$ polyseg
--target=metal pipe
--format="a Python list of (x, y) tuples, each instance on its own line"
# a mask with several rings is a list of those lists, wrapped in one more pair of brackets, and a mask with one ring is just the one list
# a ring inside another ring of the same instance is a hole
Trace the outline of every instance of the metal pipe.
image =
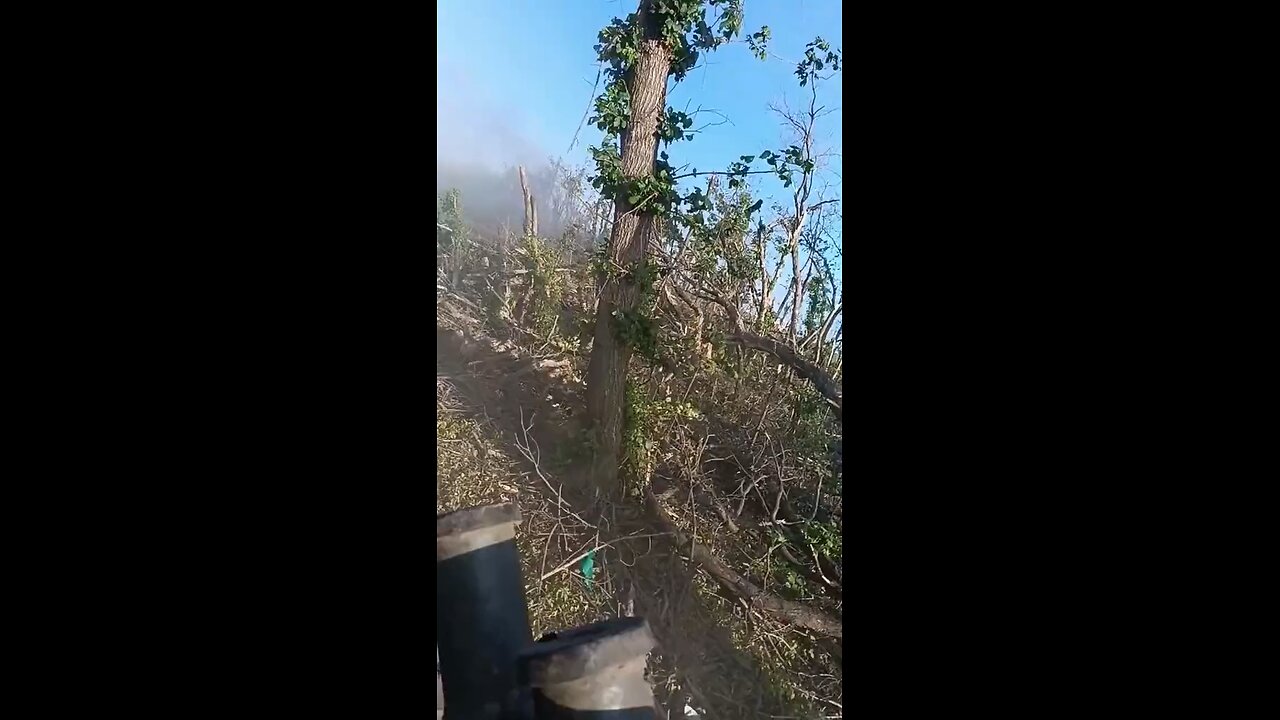
[(471, 508), (441, 515), (437, 519), (437, 635), (441, 677), (445, 701), (445, 718), (456, 720), (497, 720), (519, 715), (522, 698), (517, 679), (517, 654), (532, 642), (515, 539), (515, 526), (521, 519), (516, 505), (505, 503)]
[(656, 643), (646, 619), (625, 617), (596, 623), (542, 637), (519, 657), (521, 680), (532, 688), (534, 713), (537, 720), (653, 720), (655, 716), (654, 692), (644, 677), (646, 656)]

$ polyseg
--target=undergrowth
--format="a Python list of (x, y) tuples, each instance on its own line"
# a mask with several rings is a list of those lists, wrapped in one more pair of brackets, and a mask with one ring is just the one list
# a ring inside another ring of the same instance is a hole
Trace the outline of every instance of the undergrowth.
[[(839, 613), (843, 603), (815, 580), (814, 553), (839, 566), (842, 561), (842, 480), (830, 459), (841, 432), (824, 397), (767, 358), (725, 343), (725, 318), (711, 301), (675, 314), (662, 287), (664, 269), (652, 262), (629, 270), (604, 268), (600, 254), (584, 251), (582, 239), (530, 237), (490, 243), (467, 230), (457, 195), (445, 195), (438, 205), (438, 214), (457, 228), (438, 242), (444, 265), (458, 272), (437, 281), (479, 310), (475, 327), (531, 362), (549, 358), (568, 365), (567, 387), (555, 391), (555, 403), (578, 403), (593, 328), (592, 297), (600, 272), (628, 273), (642, 291), (641, 313), (617, 325), (635, 350), (626, 390), (622, 459), (630, 520), (599, 524), (615, 533), (650, 534), (641, 511), (647, 490), (661, 491), (675, 523), (763, 591)], [(555, 428), (561, 440), (540, 450), (537, 469), (518, 453), (510, 419), (521, 410), (512, 378), (450, 360), (437, 362), (437, 513), (501, 500), (519, 503), (524, 520), (516, 534), (534, 635), (616, 616), (630, 609), (649, 618), (661, 641), (650, 662), (651, 680), (662, 699), (707, 709), (706, 717), (827, 717), (840, 712), (840, 667), (823, 638), (749, 608), (706, 575), (662, 537), (625, 540), (596, 553), (593, 577), (585, 577), (576, 556), (602, 540), (601, 531), (573, 520), (556, 499), (560, 484), (588, 465), (594, 451), (591, 426)], [(741, 257), (715, 263), (715, 244), (704, 238), (692, 257), (722, 284), (752, 278)], [(777, 524), (779, 486), (800, 516), (781, 532)], [(507, 257), (486, 256), (484, 248), (509, 247)], [(815, 284), (806, 293), (826, 307)], [(551, 390), (538, 390), (538, 400), (552, 401)], [(804, 565), (784, 559), (783, 548)], [(818, 310), (804, 318), (813, 327)]]

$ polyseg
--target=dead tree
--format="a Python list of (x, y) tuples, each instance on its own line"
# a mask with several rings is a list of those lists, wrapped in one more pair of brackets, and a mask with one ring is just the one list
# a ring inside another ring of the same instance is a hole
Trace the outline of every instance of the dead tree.
[(521, 164), (518, 168), (518, 174), (524, 202), (524, 237), (536, 237), (538, 233), (538, 226), (537, 211), (534, 197), (531, 192), (524, 167)]

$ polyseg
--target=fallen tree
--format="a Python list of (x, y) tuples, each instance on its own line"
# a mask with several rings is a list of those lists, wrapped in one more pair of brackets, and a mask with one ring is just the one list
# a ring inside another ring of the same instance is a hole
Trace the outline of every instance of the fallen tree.
[(750, 607), (785, 622), (836, 638), (842, 638), (842, 619), (808, 606), (767, 593), (736, 572), (687, 534), (679, 530), (663, 508), (659, 499), (650, 489), (645, 489), (646, 503), (654, 516), (661, 530), (668, 532), (675, 538), (677, 545), (686, 550), (692, 562), (696, 563), (726, 590), (743, 601)]
[[(810, 381), (835, 412), (838, 420), (842, 421), (842, 389), (839, 383), (826, 371), (799, 353), (788, 342), (748, 331), (736, 306), (719, 293), (696, 293), (698, 297), (715, 303), (723, 309), (733, 330), (725, 336), (726, 342), (772, 355), (781, 363), (791, 368), (797, 375)], [(697, 308), (694, 299), (677, 284), (671, 284), (674, 294), (692, 308)], [(682, 315), (674, 303), (669, 302), (667, 307)]]
[(746, 331), (739, 331), (725, 338), (728, 342), (770, 354), (786, 365), (790, 367), (800, 376), (809, 380), (835, 411), (838, 419), (842, 420), (842, 388), (829, 374), (812, 362), (800, 355), (787, 343)]

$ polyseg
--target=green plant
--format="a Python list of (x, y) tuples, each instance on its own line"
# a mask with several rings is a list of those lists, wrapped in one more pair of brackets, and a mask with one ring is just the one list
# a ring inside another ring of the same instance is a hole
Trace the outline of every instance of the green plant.
[(522, 277), (526, 293), (523, 299), (523, 319), (531, 325), (537, 334), (548, 338), (553, 334), (558, 316), (565, 287), (563, 276), (559, 269), (562, 258), (558, 247), (546, 239), (530, 236), (522, 239), (515, 252), (521, 263)]
[(839, 564), (842, 557), (841, 531), (831, 522), (809, 522), (802, 525), (802, 532), (806, 540), (813, 546), (815, 550)]
[(646, 392), (640, 383), (632, 381), (627, 383), (624, 423), (623, 452), (623, 465), (634, 477), (641, 478), (646, 476), (654, 461), (658, 445), (657, 429), (675, 419), (692, 420), (700, 417), (699, 411), (689, 402), (676, 400), (669, 395), (657, 399)]
[(436, 216), (438, 249), (449, 251), (461, 246), (465, 246), (469, 233), (467, 226), (462, 216), (461, 193), (456, 189), (450, 189), (437, 196)]

